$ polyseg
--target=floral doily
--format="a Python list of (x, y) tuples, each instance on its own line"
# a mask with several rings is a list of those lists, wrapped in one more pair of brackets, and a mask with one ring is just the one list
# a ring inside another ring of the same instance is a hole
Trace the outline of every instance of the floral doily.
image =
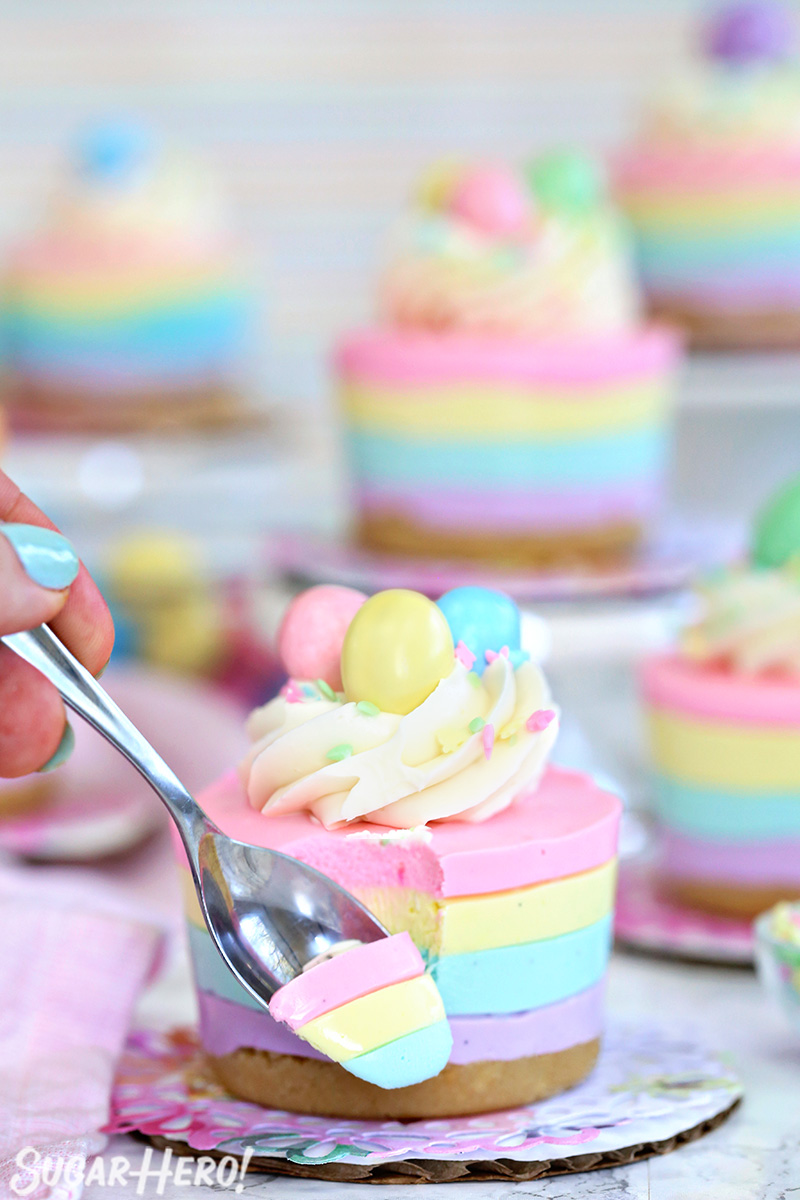
[(285, 1113), (236, 1100), (208, 1080), (194, 1033), (184, 1030), (167, 1033), (140, 1030), (131, 1037), (119, 1066), (106, 1133), (136, 1132), (186, 1144), (190, 1149), (285, 1159), (303, 1165), (337, 1162), (374, 1164), (405, 1159), (467, 1160), (500, 1158), (531, 1162), (554, 1157), (565, 1159), (591, 1151), (599, 1154), (634, 1145), (671, 1139), (729, 1111), (743, 1094), (739, 1079), (718, 1057), (693, 1043), (655, 1028), (626, 1026), (615, 1029), (607, 1036), (598, 1065), (586, 1082), (567, 1093), (532, 1106), (478, 1116), (404, 1123), (348, 1120)]
[(650, 860), (639, 861), (631, 860), (620, 865), (615, 914), (615, 934), (618, 942), (639, 949), (676, 957), (728, 964), (751, 965), (754, 957), (754, 942), (752, 926), (749, 921), (703, 913), (666, 901), (657, 891)]

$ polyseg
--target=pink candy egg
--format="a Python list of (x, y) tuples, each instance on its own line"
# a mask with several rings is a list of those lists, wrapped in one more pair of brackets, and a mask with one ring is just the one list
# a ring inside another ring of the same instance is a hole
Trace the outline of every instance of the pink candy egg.
[(343, 641), (352, 618), (367, 598), (362, 592), (346, 587), (334, 585), (321, 585), (308, 589), (293, 599), (284, 616), (277, 636), (277, 649), (285, 669), (291, 678), (311, 680), (322, 679), (335, 690), (341, 690), (342, 684), (340, 660)]
[(500, 167), (484, 167), (465, 174), (454, 190), (450, 206), (453, 213), (482, 232), (490, 235), (513, 236), (521, 233), (529, 222), (531, 214), (530, 199), (524, 184), (514, 172)]

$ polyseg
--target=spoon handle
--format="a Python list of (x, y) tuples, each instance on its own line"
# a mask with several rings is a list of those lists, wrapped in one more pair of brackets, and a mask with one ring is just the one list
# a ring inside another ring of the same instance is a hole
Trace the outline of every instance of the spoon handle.
[(186, 788), (140, 732), (118, 707), (94, 678), (74, 657), (47, 626), (43, 625), (31, 630), (2, 636), (0, 641), (45, 676), (57, 689), (65, 704), (91, 725), (131, 762), (164, 802), (177, 826), (188, 849), (193, 849), (204, 833), (215, 829)]

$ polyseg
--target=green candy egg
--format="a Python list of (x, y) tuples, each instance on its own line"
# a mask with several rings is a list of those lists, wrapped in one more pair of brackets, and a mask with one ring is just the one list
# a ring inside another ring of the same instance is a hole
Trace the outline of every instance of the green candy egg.
[(780, 490), (759, 513), (755, 522), (751, 556), (755, 566), (765, 568), (781, 567), (795, 558), (800, 558), (800, 474)]
[(585, 213), (596, 207), (604, 196), (604, 183), (599, 167), (590, 157), (573, 151), (559, 150), (540, 155), (528, 168), (528, 178), (541, 208), (578, 214)]

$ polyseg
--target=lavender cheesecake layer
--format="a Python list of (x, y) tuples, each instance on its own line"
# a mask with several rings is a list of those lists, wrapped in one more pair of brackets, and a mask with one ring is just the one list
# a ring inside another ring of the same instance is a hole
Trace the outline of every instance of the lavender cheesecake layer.
[(663, 872), (672, 878), (748, 887), (792, 885), (800, 887), (800, 838), (742, 842), (729, 842), (688, 837), (662, 826), (659, 845), (659, 864)]
[(414, 488), (404, 489), (382, 481), (356, 490), (356, 501), (360, 510), (370, 512), (403, 510), (425, 525), (460, 528), (467, 526), (490, 531), (500, 526), (509, 531), (524, 531), (532, 525), (552, 529), (588, 529), (599, 523), (655, 517), (661, 505), (662, 494), (660, 476), (596, 493), (583, 486), (574, 489), (522, 490), (490, 494), (478, 492), (474, 489), (453, 490), (432, 486), (422, 491)]
[[(450, 1062), (462, 1064), (484, 1061), (510, 1061), (521, 1057), (553, 1053), (597, 1039), (602, 1033), (604, 981), (563, 1001), (526, 1012), (498, 1017), (450, 1017), (453, 1045)], [(198, 994), (202, 1040), (207, 1051), (214, 1055), (224, 1055), (245, 1047), (277, 1053), (324, 1059), (316, 1050), (266, 1013), (259, 1013), (201, 989)]]

